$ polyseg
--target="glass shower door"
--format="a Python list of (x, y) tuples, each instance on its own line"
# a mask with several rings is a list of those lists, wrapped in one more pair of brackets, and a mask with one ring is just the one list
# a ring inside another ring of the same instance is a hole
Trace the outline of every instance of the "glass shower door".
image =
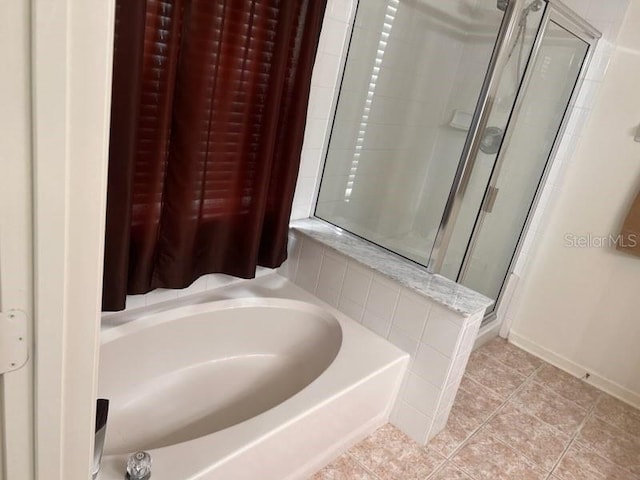
[(315, 216), (362, 237), (498, 301), (544, 177), (571, 100), (599, 32), (557, 0), (477, 0), (423, 0), (419, 2), (394, 0), (368, 0), (359, 2), (335, 111), (316, 208)]
[(456, 256), (457, 252), (453, 249), (448, 251), (449, 262), (459, 268), (457, 281), (494, 299), (498, 298), (508, 273), (520, 239), (549, 165), (554, 145), (559, 134), (589, 52), (590, 43), (575, 33), (560, 25), (555, 19), (560, 20), (561, 16), (553, 11), (548, 12), (549, 20), (538, 42), (535, 60), (527, 73), (526, 87), (520, 93), (516, 105), (516, 121), (510, 123), (505, 142), (480, 205), (476, 205), (478, 214), (472, 221), (473, 236), (468, 235), (469, 224), (458, 222), (452, 242), (456, 242), (456, 235), (465, 236), (460, 242), (465, 242), (467, 247), (463, 257)]
[[(359, 3), (338, 99), (315, 213), (318, 217), (426, 266), (440, 225), (447, 200), (484, 86), (497, 39), (510, 23), (494, 0), (423, 0), (419, 2), (392, 0), (364, 0)], [(534, 30), (542, 15), (542, 2), (534, 1), (538, 7), (531, 12), (529, 27)], [(522, 45), (525, 62), (533, 43), (528, 36)], [(521, 8), (520, 2), (512, 2), (507, 8), (507, 16)], [(503, 100), (513, 103), (515, 95)], [(520, 78), (511, 78), (511, 82), (519, 83)]]

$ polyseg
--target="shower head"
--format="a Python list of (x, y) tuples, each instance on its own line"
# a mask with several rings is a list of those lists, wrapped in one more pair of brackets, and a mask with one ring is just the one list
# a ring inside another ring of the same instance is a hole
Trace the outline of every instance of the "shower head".
[[(526, 15), (531, 11), (538, 12), (543, 6), (543, 0), (534, 0), (524, 9)], [(506, 11), (506, 9), (509, 4), (510, 0), (497, 0), (497, 7), (499, 10)]]
[(524, 10), (528, 13), (527, 14), (532, 11), (535, 12), (539, 11), (543, 6), (544, 3), (543, 0), (533, 0)]

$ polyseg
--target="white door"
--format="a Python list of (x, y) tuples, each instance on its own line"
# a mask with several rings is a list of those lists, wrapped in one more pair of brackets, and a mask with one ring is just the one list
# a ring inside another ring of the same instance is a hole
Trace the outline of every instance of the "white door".
[[(2, 2), (0, 9), (0, 57), (3, 67), (0, 75), (0, 311), (16, 309), (24, 311), (29, 319), (33, 319), (32, 245), (32, 220), (31, 189), (32, 175), (30, 99), (30, 13), (29, 2), (23, 1)], [(33, 435), (33, 361), (32, 354), (26, 365), (19, 369), (0, 375), (0, 471), (0, 477), (4, 480), (29, 480), (34, 478)], [(32, 324), (28, 338), (32, 339)]]
[(84, 480), (90, 477), (95, 420), (105, 202), (113, 40), (114, 0), (0, 0), (0, 161), (0, 310), (23, 310), (30, 320), (28, 339), (31, 345), (29, 361), (20, 369), (0, 375), (0, 480)]

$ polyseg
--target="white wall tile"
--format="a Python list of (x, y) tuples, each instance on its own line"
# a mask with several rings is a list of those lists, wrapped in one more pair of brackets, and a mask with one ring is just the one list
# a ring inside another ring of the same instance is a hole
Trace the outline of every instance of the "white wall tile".
[(178, 290), (172, 289), (167, 289), (159, 288), (145, 294), (145, 301), (147, 306), (158, 303), (178, 299)]
[(307, 291), (314, 293), (316, 288), (323, 257), (323, 247), (314, 241), (304, 239), (301, 247), (295, 282)]
[(369, 270), (353, 261), (349, 261), (346, 272), (342, 292), (342, 298), (346, 298), (352, 302), (360, 305), (364, 307), (373, 277), (373, 273)]
[(229, 275), (221, 274), (211, 274), (205, 275), (206, 281), (206, 285), (208, 290), (217, 288), (228, 285), (235, 282), (241, 281), (241, 279)]
[(306, 206), (310, 211), (310, 201), (312, 203), (315, 186), (316, 178), (312, 176), (310, 177), (303, 177), (299, 176), (297, 180), (296, 190), (293, 201), (293, 205)]
[[(299, 233), (294, 232), (294, 236), (303, 238), (296, 281), (300, 285), (306, 282), (308, 289), (315, 288), (315, 295), (333, 305), (337, 304), (339, 310), (411, 355), (408, 375), (401, 388), (392, 419), (401, 418), (396, 425), (423, 443), (430, 437), (432, 418), (445, 418), (451, 405), (442, 401), (442, 391), (454, 395), (461, 378), (471, 347), (465, 352), (461, 352), (460, 348), (465, 332), (472, 336), (476, 333), (482, 316), (480, 312), (476, 315), (466, 318), (407, 288), (327, 247), (323, 247)], [(308, 270), (316, 273), (307, 277), (300, 272)], [(433, 344), (419, 343), (420, 337)], [(341, 286), (339, 299), (335, 294)]]
[(333, 88), (325, 87), (314, 87), (313, 90), (315, 93), (315, 101), (313, 107), (309, 112), (311, 118), (323, 119), (327, 120), (330, 119), (332, 103), (333, 103), (335, 90)]
[(332, 306), (338, 308), (339, 302), (339, 291), (327, 288), (323, 286), (318, 285), (314, 294), (320, 299)]
[(435, 385), (445, 385), (450, 365), (450, 359), (436, 350), (432, 347), (424, 344), (419, 344), (418, 351), (413, 366), (413, 372)]
[(615, 50), (615, 45), (610, 42), (604, 41), (601, 40), (597, 47), (594, 55), (586, 75), (586, 79), (599, 81), (603, 80), (610, 64), (611, 59)]
[(417, 352), (419, 342), (405, 334), (402, 330), (398, 329), (395, 325), (392, 325), (388, 337), (387, 337), (390, 342), (402, 350), (410, 354), (413, 360)]
[(326, 14), (331, 18), (345, 22), (345, 23), (349, 21), (352, 12), (355, 7), (355, 0), (329, 0), (327, 3)]
[(398, 328), (411, 338), (415, 340), (420, 340), (423, 331), (425, 326), (430, 307), (426, 300), (414, 294), (406, 292), (402, 292), (399, 298), (398, 303), (393, 318), (393, 324), (394, 328)]
[(311, 118), (307, 120), (304, 139), (304, 150), (318, 150), (323, 148), (327, 123), (327, 119)]
[(398, 401), (392, 415), (391, 420), (392, 424), (396, 426), (414, 440), (422, 444), (425, 442), (432, 423), (432, 418), (424, 414), (402, 401)]
[(308, 218), (311, 214), (313, 205), (311, 200), (296, 204), (294, 203), (292, 207), (291, 220), (295, 220)]
[(447, 411), (439, 412), (434, 421), (429, 435), (432, 438), (440, 432), (446, 427), (447, 421), (449, 417), (450, 409), (445, 410)]
[(388, 317), (381, 317), (365, 309), (363, 316), (362, 324), (380, 336), (384, 338), (388, 337), (391, 326), (391, 319)]
[(453, 323), (450, 319), (452, 318), (451, 312), (440, 306), (434, 306), (431, 311), (428, 318), (421, 341), (426, 344), (431, 346), (444, 355), (450, 357), (454, 354), (458, 340), (460, 336), (462, 328), (462, 322)]
[(580, 137), (582, 135), (582, 131), (589, 118), (591, 110), (589, 108), (585, 108), (575, 107), (571, 112), (569, 120), (567, 124), (566, 133), (572, 135)]
[(202, 276), (197, 279), (188, 287), (183, 289), (177, 290), (178, 297), (180, 298), (186, 296), (195, 294), (203, 292), (207, 290), (207, 280), (206, 276)]
[(318, 167), (321, 162), (321, 149), (306, 149), (302, 151), (300, 168), (298, 173), (299, 177), (310, 178), (315, 178), (318, 173)]
[(591, 108), (594, 103), (601, 86), (601, 82), (593, 80), (586, 79), (583, 84), (579, 93), (576, 100), (575, 106), (585, 108)]
[(319, 52), (317, 56), (312, 76), (312, 86), (335, 88), (337, 82), (341, 61), (341, 57), (337, 55), (333, 55), (322, 52)]
[(316, 292), (317, 296), (331, 305), (337, 307), (347, 267), (347, 261), (344, 256), (335, 254), (330, 251), (325, 250), (320, 270)]
[(349, 26), (346, 22), (329, 17), (326, 17), (323, 23), (319, 49), (324, 53), (332, 55), (341, 56), (343, 52), (346, 37)]
[(444, 391), (440, 400), (438, 411), (436, 417), (442, 415), (443, 413), (447, 415), (451, 408), (455, 400), (458, 390), (460, 382), (459, 379), (453, 383), (447, 386)]
[(342, 296), (339, 300), (338, 309), (350, 318), (358, 322), (362, 322), (362, 319), (364, 311), (364, 306), (361, 304)]
[(347, 261), (344, 257), (329, 250), (325, 249), (323, 257), (322, 264), (318, 281), (318, 286), (322, 286), (326, 288), (341, 291), (343, 282), (347, 267)]
[(461, 353), (455, 357), (451, 365), (451, 369), (449, 373), (449, 379), (461, 379), (464, 373), (472, 348), (471, 348)]
[(279, 274), (294, 282), (297, 269), (300, 252), (301, 242), (293, 232), (289, 232), (288, 238), (287, 255), (287, 260), (277, 270)]
[(441, 393), (441, 390), (432, 384), (424, 380), (413, 373), (409, 373), (405, 386), (404, 399), (408, 404), (426, 415), (433, 415), (436, 410)]
[(383, 280), (379, 275), (375, 275), (371, 283), (365, 306), (365, 310), (370, 312), (390, 322), (394, 312), (399, 296), (399, 285)]
[(126, 305), (125, 310), (131, 310), (137, 308), (141, 308), (146, 306), (146, 302), (145, 295), (141, 294), (142, 295), (128, 295), (126, 298)]
[(330, 126), (330, 119), (331, 109), (338, 84), (340, 68), (344, 51), (344, 46), (348, 39), (349, 23), (355, 4), (355, 0), (330, 0), (327, 5), (321, 36), (312, 76), (309, 105), (303, 147), (303, 154), (291, 216), (292, 220), (310, 217), (313, 210), (314, 195), (318, 184), (322, 161), (321, 154)]

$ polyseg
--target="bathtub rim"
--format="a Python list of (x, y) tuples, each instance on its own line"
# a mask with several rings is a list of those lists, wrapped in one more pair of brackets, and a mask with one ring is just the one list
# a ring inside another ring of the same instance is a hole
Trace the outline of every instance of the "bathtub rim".
[[(210, 299), (192, 304), (172, 307), (168, 305), (164, 309), (143, 314), (139, 317), (103, 330), (100, 335), (100, 347), (125, 336), (134, 334), (149, 328), (190, 316), (210, 312), (215, 312), (254, 307), (277, 308), (283, 307), (314, 314), (331, 328), (338, 327), (342, 333), (342, 325), (335, 315), (318, 305), (308, 301), (277, 297), (240, 297), (232, 298)], [(209, 308), (213, 306), (217, 308)]]

